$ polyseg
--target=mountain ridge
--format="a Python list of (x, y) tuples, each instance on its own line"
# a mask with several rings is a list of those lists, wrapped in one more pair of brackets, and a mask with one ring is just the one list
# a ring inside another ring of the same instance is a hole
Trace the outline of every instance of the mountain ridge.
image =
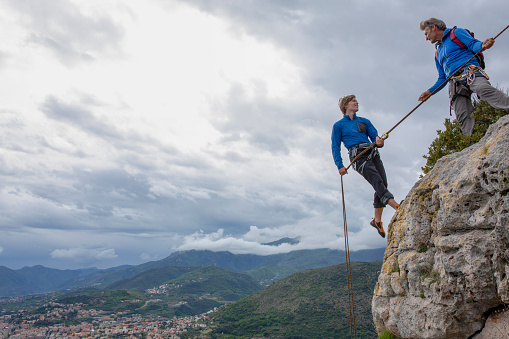
[[(13, 270), (0, 265), (0, 297), (10, 297), (89, 287), (105, 288), (114, 283), (124, 280), (128, 280), (148, 270), (166, 267), (202, 267), (211, 265), (221, 267), (236, 272), (244, 272), (258, 280), (275, 281), (303, 269), (319, 268), (345, 262), (345, 252), (340, 250), (322, 249), (315, 250), (301, 250), (264, 256), (249, 254), (236, 254), (226, 251), (215, 252), (206, 250), (194, 250), (174, 252), (164, 259), (149, 262), (134, 266), (122, 266), (101, 270), (95, 268), (76, 270), (61, 270), (49, 268), (39, 265)], [(351, 261), (382, 261), (385, 249), (362, 250), (350, 253)], [(263, 271), (263, 267), (269, 268)]]

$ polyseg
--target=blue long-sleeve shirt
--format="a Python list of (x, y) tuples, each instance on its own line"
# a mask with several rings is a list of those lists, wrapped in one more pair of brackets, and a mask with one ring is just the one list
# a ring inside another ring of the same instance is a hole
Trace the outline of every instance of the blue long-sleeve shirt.
[(342, 119), (336, 122), (333, 126), (331, 139), (332, 143), (332, 154), (336, 165), (339, 169), (344, 167), (341, 155), (341, 141), (348, 150), (352, 147), (364, 143), (371, 143), (376, 141), (378, 134), (377, 130), (369, 120), (365, 118), (359, 117), (355, 114), (352, 121), (348, 115), (344, 115)]
[[(454, 31), (456, 37), (467, 47), (462, 49), (460, 46), (451, 39), (450, 34), (451, 28), (447, 28), (445, 31), (441, 43), (440, 41), (435, 44), (437, 51), (435, 61), (438, 72), (438, 78), (436, 82), (429, 90), (431, 92), (435, 91), (450, 75), (455, 73), (465, 62), (482, 49), (482, 42), (472, 37), (469, 32), (461, 28), (455, 28)], [(468, 64), (479, 65), (477, 58), (473, 58)]]

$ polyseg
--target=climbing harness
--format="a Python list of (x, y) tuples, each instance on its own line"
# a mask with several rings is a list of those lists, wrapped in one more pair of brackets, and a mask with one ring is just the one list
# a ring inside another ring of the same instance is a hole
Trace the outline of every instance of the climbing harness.
[[(342, 199), (343, 215), (344, 229), (345, 247), (346, 263), (348, 284), (349, 296), (350, 324), (350, 328), (351, 338), (356, 338), (356, 332), (355, 315), (353, 295), (353, 289), (351, 273), (351, 267), (349, 250), (349, 246), (347, 224), (345, 200), (344, 193), (343, 176), (341, 176), (341, 185)], [(382, 135), (381, 139), (386, 140), (391, 132), (397, 127), (409, 116), (415, 111), (434, 94), (448, 82), (456, 74), (451, 74), (448, 78), (429, 95), (408, 113), (387, 132)], [(355, 155), (346, 169), (347, 170), (363, 155), (375, 147), (377, 142), (373, 142), (363, 150)], [(481, 49), (462, 65), (459, 69), (463, 69), (473, 58), (478, 56), (485, 49)], [(509, 28), (509, 24), (496, 36), (492, 39), (496, 40), (503, 32)]]
[(467, 69), (463, 72), (465, 72), (467, 76), (467, 85), (471, 85), (475, 79), (476, 76), (483, 76), (488, 80), (489, 80), (489, 76), (487, 74), (481, 67), (474, 65), (469, 65)]
[[(376, 156), (379, 155), (378, 148), (376, 147), (371, 147), (371, 151), (367, 157), (362, 159), (362, 163), (360, 158), (357, 161), (352, 164), (353, 169), (355, 170), (362, 175), (363, 173), (366, 162), (372, 159)], [(356, 155), (364, 149), (370, 146), (370, 143), (361, 143), (363, 144), (356, 145), (350, 148), (349, 153), (350, 160), (356, 157)]]
[(459, 96), (467, 98), (470, 98), (473, 92), (471, 90), (468, 84), (467, 83), (467, 73), (463, 72), (459, 76), (451, 78), (451, 89), (453, 94), (452, 95), (450, 99), (450, 106), (449, 104), (450, 112), (450, 116), (452, 116), (452, 107), (454, 102)]
[(451, 85), (452, 95), (450, 101), (450, 116), (452, 116), (452, 107), (453, 103), (459, 96), (463, 97), (470, 98), (473, 92), (470, 88), (470, 86), (474, 81), (477, 76), (482, 76), (489, 80), (489, 77), (485, 71), (480, 67), (476, 65), (469, 65), (459, 70), (451, 77)]

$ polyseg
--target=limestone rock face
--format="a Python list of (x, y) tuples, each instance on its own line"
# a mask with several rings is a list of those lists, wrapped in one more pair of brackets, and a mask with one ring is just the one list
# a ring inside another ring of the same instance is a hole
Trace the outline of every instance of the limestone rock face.
[(402, 338), (468, 338), (481, 332), (491, 312), (509, 303), (509, 116), (503, 116), (497, 123), (493, 124), (480, 142), (462, 151), (440, 159), (432, 170), (413, 187), (388, 226), (388, 242), (383, 265), (375, 290), (372, 305), (374, 323), (378, 334), (385, 331)]

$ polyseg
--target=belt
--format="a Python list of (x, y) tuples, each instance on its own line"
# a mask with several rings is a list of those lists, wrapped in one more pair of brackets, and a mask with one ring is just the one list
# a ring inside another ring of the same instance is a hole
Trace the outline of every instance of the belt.
[(468, 70), (468, 67), (464, 67), (464, 68), (458, 70), (451, 76), (451, 80), (458, 80), (458, 79), (462, 80), (466, 79)]
[(451, 76), (451, 80), (459, 80), (457, 79), (464, 80), (468, 78), (469, 78), (470, 82), (471, 83), (475, 77), (479, 76), (483, 76), (489, 80), (489, 77), (483, 69), (478, 66), (474, 65), (468, 65), (463, 68), (458, 70)]
[(458, 77), (462, 75), (464, 73), (464, 69), (460, 69), (458, 70), (454, 73), (452, 77), (455, 78), (453, 77)]
[(355, 145), (350, 148), (349, 151), (350, 152), (357, 149), (362, 149), (367, 148), (372, 145), (370, 144), (372, 143), (360, 143), (362, 144)]

